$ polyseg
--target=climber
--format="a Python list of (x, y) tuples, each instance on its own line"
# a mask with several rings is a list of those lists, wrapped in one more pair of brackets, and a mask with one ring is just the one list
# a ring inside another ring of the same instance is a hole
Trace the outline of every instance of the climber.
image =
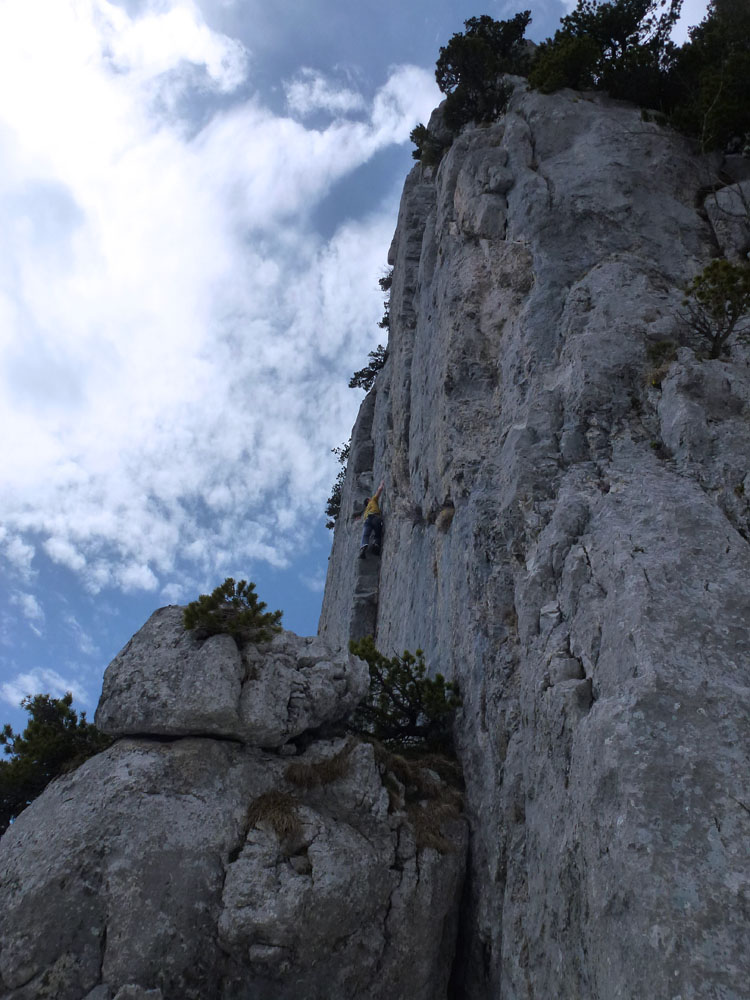
[(371, 536), (374, 538), (371, 549), (374, 554), (379, 555), (382, 537), (383, 521), (379, 504), (379, 500), (385, 484), (382, 480), (374, 495), (367, 500), (362, 516), (364, 521), (359, 558), (365, 559)]

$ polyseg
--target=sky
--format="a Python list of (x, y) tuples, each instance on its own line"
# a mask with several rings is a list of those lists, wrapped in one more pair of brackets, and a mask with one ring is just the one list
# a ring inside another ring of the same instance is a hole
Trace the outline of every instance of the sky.
[[(346, 383), (384, 336), (380, 287), (404, 178), (413, 164), (408, 134), (441, 100), (433, 75), (438, 50), (469, 16), (511, 17), (516, 5), (489, 0), (480, 8), (463, 0), (315, 0), (1, 0), (0, 15), (0, 440), (0, 723), (26, 724), (18, 703), (27, 694), (73, 692), (75, 707), (93, 717), (106, 665), (157, 607), (191, 601), (229, 577), (252, 579), (269, 608), (284, 610), (284, 626), (304, 635), (316, 632), (331, 540), (323, 509), (338, 467), (331, 449), (347, 440), (363, 394)], [(549, 37), (570, 6), (558, 0), (534, 0), (529, 38)], [(704, 15), (705, 3), (686, 0), (679, 38)]]

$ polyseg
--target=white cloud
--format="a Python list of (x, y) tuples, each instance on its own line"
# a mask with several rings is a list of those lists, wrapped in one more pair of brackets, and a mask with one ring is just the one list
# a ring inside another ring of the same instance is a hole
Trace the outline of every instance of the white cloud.
[(177, 604), (186, 603), (186, 595), (191, 592), (184, 584), (175, 582), (169, 584), (162, 588), (161, 593), (162, 598), (169, 604)]
[(291, 113), (304, 117), (319, 111), (324, 111), (332, 115), (344, 115), (351, 112), (364, 110), (366, 103), (362, 94), (347, 87), (338, 85), (322, 74), (310, 68), (302, 68), (296, 77), (284, 85), (287, 105)]
[(44, 611), (38, 600), (33, 594), (19, 591), (17, 591), (11, 594), (10, 603), (20, 608), (22, 614), (27, 621), (33, 632), (38, 636), (42, 636), (42, 629), (45, 619)]
[(64, 618), (64, 623), (68, 631), (72, 636), (81, 653), (87, 656), (92, 656), (98, 653), (98, 648), (94, 640), (85, 630), (74, 615), (68, 613)]
[(40, 693), (46, 693), (54, 697), (60, 697), (70, 690), (75, 700), (85, 705), (91, 703), (86, 690), (77, 680), (61, 676), (57, 671), (41, 668), (36, 668), (30, 671), (18, 674), (10, 680), (0, 684), (0, 699), (13, 706), (18, 706), (23, 698)]
[(190, 2), (177, 3), (168, 9), (151, 10), (133, 21), (124, 11), (103, 0), (97, 4), (105, 30), (101, 33), (109, 44), (112, 62), (119, 71), (137, 75), (145, 79), (151, 79), (167, 73), (184, 63), (204, 67), (211, 85), (221, 92), (231, 92), (244, 80), (247, 68), (247, 54), (240, 42), (212, 32), (203, 21), (197, 6)]
[(75, 571), (83, 569), (86, 564), (86, 559), (66, 538), (58, 537), (52, 537), (47, 540), (43, 546), (46, 552), (53, 561)]
[(300, 574), (299, 579), (302, 584), (313, 593), (323, 593), (325, 586), (325, 572), (321, 572), (313, 575)]
[(29, 544), (16, 535), (12, 535), (8, 530), (0, 526), (0, 549), (10, 565), (25, 583), (32, 577), (31, 565), (35, 551), (33, 545)]
[(80, 574), (91, 592), (113, 585), (126, 591), (167, 586), (180, 559), (197, 578), (227, 564), (263, 560), (281, 567), (304, 536), (336, 470), (328, 449), (347, 436), (358, 397), (346, 388), (347, 377), (377, 341), (382, 295), (377, 287), (395, 217), (395, 196), (370, 218), (342, 225), (327, 243), (318, 238), (306, 221), (336, 183), (389, 144), (403, 142), (439, 97), (430, 73), (407, 66), (396, 69), (360, 121), (337, 121), (320, 131), (274, 115), (254, 98), (216, 112), (197, 135), (152, 98), (165, 77), (178, 73), (183, 87), (196, 86), (196, 66), (218, 90), (231, 91), (244, 73), (244, 57), (232, 40), (208, 30), (191, 2), (162, 3), (137, 20), (105, 0), (9, 0), (0, 9), (0, 219), (5, 243), (0, 268), (0, 417), (4, 463), (0, 502), (4, 525), (0, 543), (7, 558), (28, 574), (36, 544), (52, 559)]

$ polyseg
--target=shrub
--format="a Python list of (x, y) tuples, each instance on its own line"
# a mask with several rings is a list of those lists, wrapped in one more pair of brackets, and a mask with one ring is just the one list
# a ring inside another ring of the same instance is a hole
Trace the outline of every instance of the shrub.
[(390, 266), (378, 280), (379, 286), (383, 292), (389, 292), (392, 284), (394, 268)]
[(367, 366), (355, 372), (352, 376), (348, 384), (350, 388), (361, 388), (368, 392), (374, 383), (377, 373), (383, 368), (388, 356), (387, 348), (379, 344), (375, 350), (369, 352), (368, 356), (370, 360)]
[(15, 734), (7, 723), (0, 734), (0, 741), (10, 759), (0, 761), (0, 833), (4, 832), (12, 821), (36, 798), (55, 777), (75, 769), (88, 758), (110, 746), (113, 740), (86, 721), (85, 711), (80, 716), (71, 708), (72, 694), (68, 692), (60, 699), (53, 698), (48, 694), (39, 694), (22, 699), (21, 705), (29, 715), (29, 721), (23, 734)]
[(691, 330), (709, 345), (709, 358), (716, 359), (728, 352), (730, 339), (750, 340), (750, 264), (733, 264), (725, 259), (718, 259), (711, 262), (688, 286), (684, 303), (688, 313), (683, 317)]
[(608, 91), (612, 96), (657, 108), (662, 106), (668, 73), (675, 50), (669, 36), (679, 16), (682, 0), (578, 0), (576, 8), (561, 20), (561, 28), (540, 47), (537, 60), (529, 76), (529, 84), (547, 92), (563, 87), (584, 88), (591, 87)]
[(239, 645), (245, 642), (268, 642), (276, 632), (281, 631), (282, 611), (265, 612), (266, 603), (259, 600), (255, 591), (255, 584), (241, 579), (237, 584), (232, 578), (228, 578), (209, 595), (200, 595), (197, 601), (192, 602), (184, 609), (183, 622), (185, 628), (194, 631), (197, 638), (204, 638), (216, 634), (225, 633), (233, 636)]
[(525, 11), (506, 21), (497, 21), (487, 15), (470, 18), (464, 22), (466, 32), (454, 34), (446, 46), (441, 47), (436, 65), (436, 80), (440, 89), (446, 96), (444, 115), (445, 124), (455, 133), (469, 121), (481, 122), (495, 120), (506, 108), (512, 89), (501, 77), (506, 73), (525, 74), (528, 70), (529, 58), (524, 39), (525, 31), (531, 20), (530, 11)]
[(654, 388), (660, 388), (663, 380), (667, 374), (671, 365), (677, 359), (677, 344), (671, 340), (662, 340), (649, 343), (646, 350), (646, 354), (653, 367), (648, 372), (646, 376), (646, 383)]
[(711, 0), (704, 21), (689, 30), (690, 39), (676, 54), (670, 76), (672, 120), (676, 127), (698, 138), (704, 150), (732, 148), (739, 152), (750, 136), (750, 6), (746, 0)]
[(340, 512), (342, 493), (346, 476), (347, 464), (350, 452), (350, 443), (346, 443), (339, 447), (331, 449), (336, 456), (341, 466), (333, 485), (331, 493), (327, 501), (325, 512), (328, 519), (325, 526), (329, 529), (333, 529)]
[(437, 166), (450, 144), (440, 140), (424, 124), (420, 123), (410, 133), (410, 140), (416, 147), (412, 152), (413, 159), (420, 161), (425, 166)]
[(406, 650), (401, 656), (386, 657), (377, 650), (371, 636), (350, 643), (350, 651), (367, 662), (370, 674), (370, 685), (367, 697), (356, 710), (352, 724), (355, 730), (379, 740), (387, 746), (428, 749), (450, 749), (452, 743), (451, 724), (454, 711), (461, 703), (456, 685), (437, 673), (434, 679), (426, 676), (426, 666), (422, 650), (417, 650), (415, 655)]
[(600, 51), (595, 41), (588, 37), (578, 37), (570, 35), (562, 35), (558, 32), (554, 40), (543, 43), (539, 46), (538, 58), (529, 76), (529, 83), (544, 93), (549, 93), (567, 86), (579, 90), (592, 89), (595, 85), (595, 70)]

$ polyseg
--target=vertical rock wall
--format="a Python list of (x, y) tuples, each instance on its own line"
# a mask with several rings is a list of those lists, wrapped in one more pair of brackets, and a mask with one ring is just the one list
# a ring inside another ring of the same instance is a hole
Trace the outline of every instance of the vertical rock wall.
[[(394, 243), (389, 358), (357, 421), (320, 624), (320, 634), (338, 643), (367, 626), (361, 597), (367, 589), (378, 647), (388, 653), (421, 646), (434, 667), (460, 682), (464, 703), (457, 726), (472, 821), (471, 874), (462, 927), (462, 959), (454, 974), (456, 995), (474, 1000), (664, 998), (741, 1000), (750, 977), (750, 753), (747, 722), (750, 705), (750, 365), (741, 347), (720, 361), (700, 361), (688, 343), (668, 365), (653, 346), (668, 339), (687, 344), (679, 319), (684, 284), (719, 252), (738, 259), (750, 249), (744, 164), (697, 158), (686, 139), (644, 120), (639, 110), (594, 95), (525, 93), (520, 85), (502, 122), (461, 134), (436, 170), (416, 167), (407, 179)], [(386, 529), (377, 596), (357, 578), (355, 513), (365, 493), (384, 475)]]

